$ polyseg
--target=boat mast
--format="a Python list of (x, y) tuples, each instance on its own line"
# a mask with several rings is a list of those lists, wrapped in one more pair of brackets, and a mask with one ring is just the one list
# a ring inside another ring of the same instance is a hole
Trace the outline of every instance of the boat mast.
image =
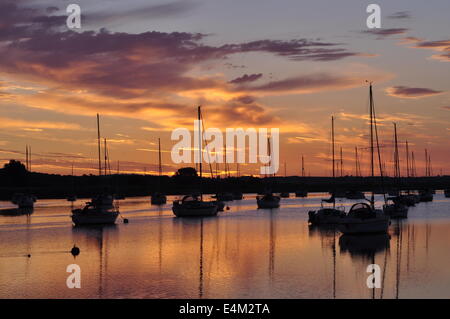
[(411, 173), (409, 157), (409, 149), (408, 142), (406, 139), (406, 166), (407, 178), (409, 178)]
[(427, 150), (425, 147), (425, 176), (429, 176), (428, 161), (428, 157)]
[(340, 177), (343, 177), (343, 158), (342, 151), (342, 147), (340, 147)]
[(106, 138), (104, 138), (104, 174), (106, 177), (107, 173), (107, 145)]
[(356, 145), (355, 148), (355, 173), (356, 177), (359, 177), (360, 175), (359, 162), (358, 153), (358, 149)]
[(396, 123), (392, 123), (394, 124), (394, 174), (396, 178), (400, 178), (401, 174), (400, 173), (400, 165), (399, 158), (398, 143), (397, 132)]
[[(202, 181), (202, 145), (203, 147), (202, 138), (202, 131), (201, 112), (201, 106), (198, 106), (198, 112), (199, 130), (199, 137), (198, 135), (199, 147), (198, 153), (199, 155), (199, 166), (200, 180), (200, 184)], [(200, 195), (202, 201), (203, 199), (203, 195), (201, 191), (200, 190)]]
[(332, 116), (332, 174), (333, 180), (335, 177), (335, 148), (334, 143), (335, 145), (334, 138), (334, 116)]
[(160, 138), (158, 138), (158, 154), (159, 154), (158, 158), (159, 162), (158, 169), (159, 176), (163, 175), (162, 174), (162, 166), (161, 161), (162, 163), (161, 154), (161, 149)]
[(25, 165), (27, 171), (28, 169), (28, 145), (26, 145), (26, 149), (25, 156), (26, 154)]
[(332, 150), (332, 168), (333, 186), (333, 192), (332, 196), (333, 200), (333, 208), (335, 208), (335, 195), (336, 191), (335, 179), (335, 149), (334, 130), (334, 116), (331, 117), (332, 127)]
[(303, 154), (302, 156), (302, 177), (306, 176), (305, 175), (304, 159), (304, 158)]
[[(373, 183), (374, 175), (374, 150), (373, 135), (374, 131), (373, 126), (374, 122), (373, 105), (372, 83), (370, 83), (369, 92), (369, 101), (370, 107), (369, 105), (370, 111), (369, 110), (370, 116), (370, 151), (371, 155), (370, 162), (371, 168), (370, 170), (372, 179), (372, 183)], [(370, 201), (372, 209), (374, 209), (374, 191), (372, 188), (372, 192)]]
[(99, 176), (103, 175), (102, 174), (101, 159), (101, 154), (100, 137), (100, 124), (99, 115), (97, 112), (97, 122), (98, 144), (98, 166)]

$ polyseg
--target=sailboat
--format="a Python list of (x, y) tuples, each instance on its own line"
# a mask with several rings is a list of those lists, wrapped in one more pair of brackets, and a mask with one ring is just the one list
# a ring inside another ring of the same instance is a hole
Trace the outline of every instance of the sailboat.
[[(154, 205), (161, 205), (166, 204), (167, 200), (167, 196), (158, 191), (151, 195), (151, 204)], [(158, 169), (158, 188), (161, 188), (161, 177), (162, 173), (161, 156), (161, 147), (160, 138), (158, 138), (158, 162), (159, 160)]]
[[(256, 197), (258, 210), (259, 209), (269, 209), (278, 208), (280, 205), (280, 196), (277, 196), (272, 193), (273, 192), (267, 191), (262, 195)], [(270, 159), (271, 157), (271, 151), (270, 140), (269, 136), (267, 140), (268, 144), (268, 155)]]
[[(19, 209), (24, 209), (28, 210), (34, 208), (34, 204), (38, 198), (29, 192), (30, 191), (23, 193), (16, 193), (12, 195), (11, 202), (16, 205), (17, 205)], [(32, 148), (27, 145), (26, 146), (26, 167), (27, 181), (28, 183), (29, 174), (31, 171), (31, 149)]]
[[(399, 194), (400, 195), (393, 197), (389, 197), (386, 204), (383, 207), (384, 212), (392, 218), (406, 218), (408, 213), (408, 206), (404, 204), (403, 195)], [(396, 123), (392, 123), (394, 124), (394, 176), (397, 183), (399, 185), (400, 173), (400, 162), (399, 158), (398, 145), (397, 130)], [(396, 190), (398, 191), (398, 187)]]
[[(313, 225), (334, 224), (338, 224), (340, 220), (344, 215), (344, 211), (335, 208), (335, 190), (333, 190), (331, 197), (328, 199), (322, 199), (321, 204), (321, 208), (316, 211), (308, 211), (308, 220), (309, 224)], [(335, 180), (335, 152), (334, 129), (334, 116), (331, 117), (332, 130), (331, 134), (332, 138), (332, 169), (333, 185)], [(333, 207), (323, 207), (324, 202), (333, 204)], [(335, 188), (335, 185), (332, 186)]]
[[(204, 201), (202, 192), (199, 194), (193, 194), (184, 196), (181, 200), (175, 200), (173, 203), (172, 210), (176, 217), (195, 217), (212, 216), (216, 216), (218, 212), (218, 201)], [(202, 181), (202, 174), (203, 142), (202, 123), (201, 108), (199, 105), (198, 108), (199, 136), (198, 135), (199, 145), (198, 150), (199, 158), (199, 162), (200, 184)]]
[(34, 207), (34, 203), (36, 202), (36, 197), (33, 195), (26, 193), (15, 193), (12, 197), (11, 202), (16, 205), (17, 205), (19, 209), (23, 209), (25, 208), (29, 209)]
[[(388, 229), (390, 222), (389, 216), (384, 213), (382, 209), (375, 209), (374, 189), (372, 189), (372, 194), (369, 201), (370, 205), (366, 203), (357, 203), (352, 206), (347, 214), (341, 218), (338, 225), (338, 229), (344, 234), (359, 234), (382, 233), (386, 233)], [(381, 176), (384, 176), (381, 168), (381, 164), (378, 140), (378, 136), (372, 89), (372, 84), (370, 83), (369, 91), (370, 109), (370, 139), (371, 161), (371, 175), (373, 180), (375, 174), (374, 165), (374, 132), (377, 142), (378, 156)]]
[[(114, 224), (119, 214), (118, 209), (114, 205), (114, 200), (112, 195), (105, 193), (101, 193), (93, 198), (90, 202), (87, 202), (84, 208), (72, 210), (72, 220), (75, 225), (104, 224)], [(100, 135), (100, 127), (99, 114), (97, 114), (98, 149), (99, 177), (102, 175), (101, 158)], [(105, 161), (105, 176), (106, 174), (106, 159)], [(106, 156), (106, 148), (105, 150), (105, 158)]]

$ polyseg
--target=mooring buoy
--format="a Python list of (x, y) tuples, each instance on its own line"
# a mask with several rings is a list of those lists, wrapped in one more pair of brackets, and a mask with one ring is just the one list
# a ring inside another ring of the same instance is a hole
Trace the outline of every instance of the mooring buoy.
[(72, 249), (71, 248), (71, 253), (74, 257), (79, 255), (80, 251), (80, 249), (74, 245)]

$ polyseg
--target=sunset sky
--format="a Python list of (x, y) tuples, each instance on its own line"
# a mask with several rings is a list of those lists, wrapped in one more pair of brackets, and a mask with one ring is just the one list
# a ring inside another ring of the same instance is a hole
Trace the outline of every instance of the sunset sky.
[[(164, 174), (171, 174), (181, 166), (171, 163), (170, 151), (176, 142), (169, 139), (172, 130), (179, 127), (193, 128), (197, 105), (203, 106), (206, 128), (280, 128), (280, 163), (287, 162), (287, 175), (300, 175), (300, 157), (304, 154), (307, 175), (330, 175), (330, 116), (335, 115), (337, 151), (342, 146), (345, 174), (354, 174), (354, 147), (360, 148), (363, 175), (368, 173), (368, 86), (366, 80), (372, 81), (384, 160), (388, 171), (392, 174), (393, 121), (397, 123), (402, 165), (405, 161), (404, 144), (406, 138), (414, 152), (418, 174), (424, 174), (424, 148), (430, 152), (434, 174), (450, 174), (448, 162), (450, 155), (450, 1), (444, 0), (375, 1), (381, 6), (382, 28), (369, 30), (366, 25), (366, 6), (374, 1), (347, 0), (343, 1), (257, 0), (181, 0), (177, 1), (117, 0), (90, 1), (86, 0), (0, 0), (0, 159), (2, 163), (12, 159), (25, 160), (25, 145), (32, 147), (32, 171), (69, 174), (73, 163), (76, 175), (96, 173), (96, 112), (101, 116), (102, 136), (108, 140), (111, 167), (120, 161), (121, 171), (131, 173), (155, 173), (157, 166), (157, 138), (162, 138)], [(66, 27), (66, 6), (71, 3), (78, 3), (82, 9), (81, 29), (73, 31)], [(258, 175), (260, 164), (241, 166), (242, 173)], [(285, 174), (282, 165), (279, 174)]]

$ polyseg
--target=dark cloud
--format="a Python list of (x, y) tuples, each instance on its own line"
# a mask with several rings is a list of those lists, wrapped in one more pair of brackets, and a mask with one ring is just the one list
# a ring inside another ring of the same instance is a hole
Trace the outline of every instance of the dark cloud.
[[(43, 84), (49, 88), (39, 95), (47, 94), (47, 98), (83, 108), (112, 110), (115, 114), (122, 112), (133, 113), (148, 109), (162, 108), (166, 109), (185, 110), (185, 106), (178, 103), (170, 103), (169, 96), (185, 91), (212, 89), (238, 91), (240, 88), (232, 88), (221, 76), (211, 75), (199, 77), (193, 76), (191, 71), (206, 62), (225, 60), (233, 55), (260, 52), (266, 53), (297, 61), (324, 61), (339, 60), (346, 57), (361, 55), (343, 48), (343, 44), (327, 42), (317, 39), (305, 39), (279, 40), (267, 39), (234, 44), (226, 44), (215, 46), (203, 44), (207, 35), (199, 33), (177, 32), (161, 32), (151, 31), (139, 33), (111, 32), (107, 30), (75, 32), (66, 28), (66, 15), (53, 15), (46, 13), (46, 9), (31, 9), (20, 7), (12, 1), (0, 3), (0, 68), (5, 72)], [(147, 8), (162, 15), (187, 10), (192, 3), (179, 2)], [(234, 80), (233, 84), (239, 87), (260, 78), (261, 74), (250, 74)], [(287, 86), (291, 78), (281, 84), (272, 82), (253, 90), (261, 90), (265, 87), (271, 90), (277, 90), (277, 86)], [(67, 93), (82, 90), (84, 95), (97, 97), (91, 100), (81, 96)], [(239, 100), (239, 104), (253, 105), (254, 100)], [(297, 82), (297, 86), (315, 86), (306, 79), (304, 84)], [(112, 98), (117, 99), (115, 103), (110, 103)]]
[(245, 96), (241, 96), (235, 99), (235, 101), (237, 101), (244, 104), (251, 104), (255, 102), (255, 98), (251, 96), (247, 95), (243, 95)]
[(212, 121), (216, 121), (219, 123), (232, 123), (236, 126), (240, 125), (251, 126), (269, 125), (279, 120), (277, 117), (270, 113), (263, 107), (255, 103), (247, 104), (243, 104), (236, 101), (229, 103), (225, 106), (210, 108), (209, 117)]
[(342, 48), (335, 47), (342, 44), (339, 43), (323, 42), (319, 40), (301, 39), (295, 39), (287, 41), (266, 39), (264, 40), (253, 41), (240, 44), (230, 44), (222, 46), (221, 49), (230, 53), (260, 52), (272, 53), (276, 55), (299, 61), (305, 60), (318, 61), (325, 61), (338, 60), (347, 57), (360, 55), (360, 53), (348, 51)]
[(389, 28), (387, 29), (375, 29), (360, 31), (363, 33), (376, 35), (377, 37), (377, 39), (383, 39), (389, 36), (396, 35), (404, 34), (410, 29), (404, 28)]
[(324, 88), (331, 89), (335, 89), (351, 87), (363, 82), (363, 79), (344, 76), (338, 76), (322, 73), (323, 74), (305, 75), (306, 76), (293, 77), (277, 81), (273, 81), (256, 86), (242, 85), (240, 89), (249, 91), (268, 92), (282, 92), (287, 91), (300, 92), (298, 91), (307, 92), (313, 92)]
[(168, 3), (151, 5), (127, 11), (113, 12), (102, 13), (98, 12), (90, 14), (86, 14), (86, 23), (94, 23), (97, 25), (128, 19), (144, 18), (147, 19), (157, 19), (173, 17), (181, 15), (191, 11), (197, 7), (198, 7), (198, 3), (194, 1), (182, 0), (184, 1), (176, 1)]
[(437, 54), (431, 56), (432, 59), (439, 60), (445, 62), (450, 62), (450, 40), (425, 41), (425, 40), (420, 38), (414, 37), (405, 37), (402, 44), (413, 44), (412, 48), (428, 49), (437, 52)]
[(443, 106), (442, 109), (449, 110), (450, 110), (450, 106)]
[(426, 88), (419, 88), (400, 86), (395, 86), (386, 89), (387, 94), (394, 97), (403, 98), (421, 98), (435, 95), (443, 93), (443, 91), (438, 91)]
[(409, 11), (399, 11), (387, 16), (387, 18), (392, 19), (407, 19), (411, 18), (411, 15)]
[(51, 14), (59, 10), (59, 8), (55, 6), (49, 6), (51, 7), (47, 7), (46, 10), (47, 13)]
[(230, 81), (230, 83), (237, 84), (238, 84), (255, 81), (259, 79), (264, 75), (261, 73), (257, 73), (259, 74), (253, 74), (247, 75), (249, 74), (244, 74), (243, 76), (236, 78)]

